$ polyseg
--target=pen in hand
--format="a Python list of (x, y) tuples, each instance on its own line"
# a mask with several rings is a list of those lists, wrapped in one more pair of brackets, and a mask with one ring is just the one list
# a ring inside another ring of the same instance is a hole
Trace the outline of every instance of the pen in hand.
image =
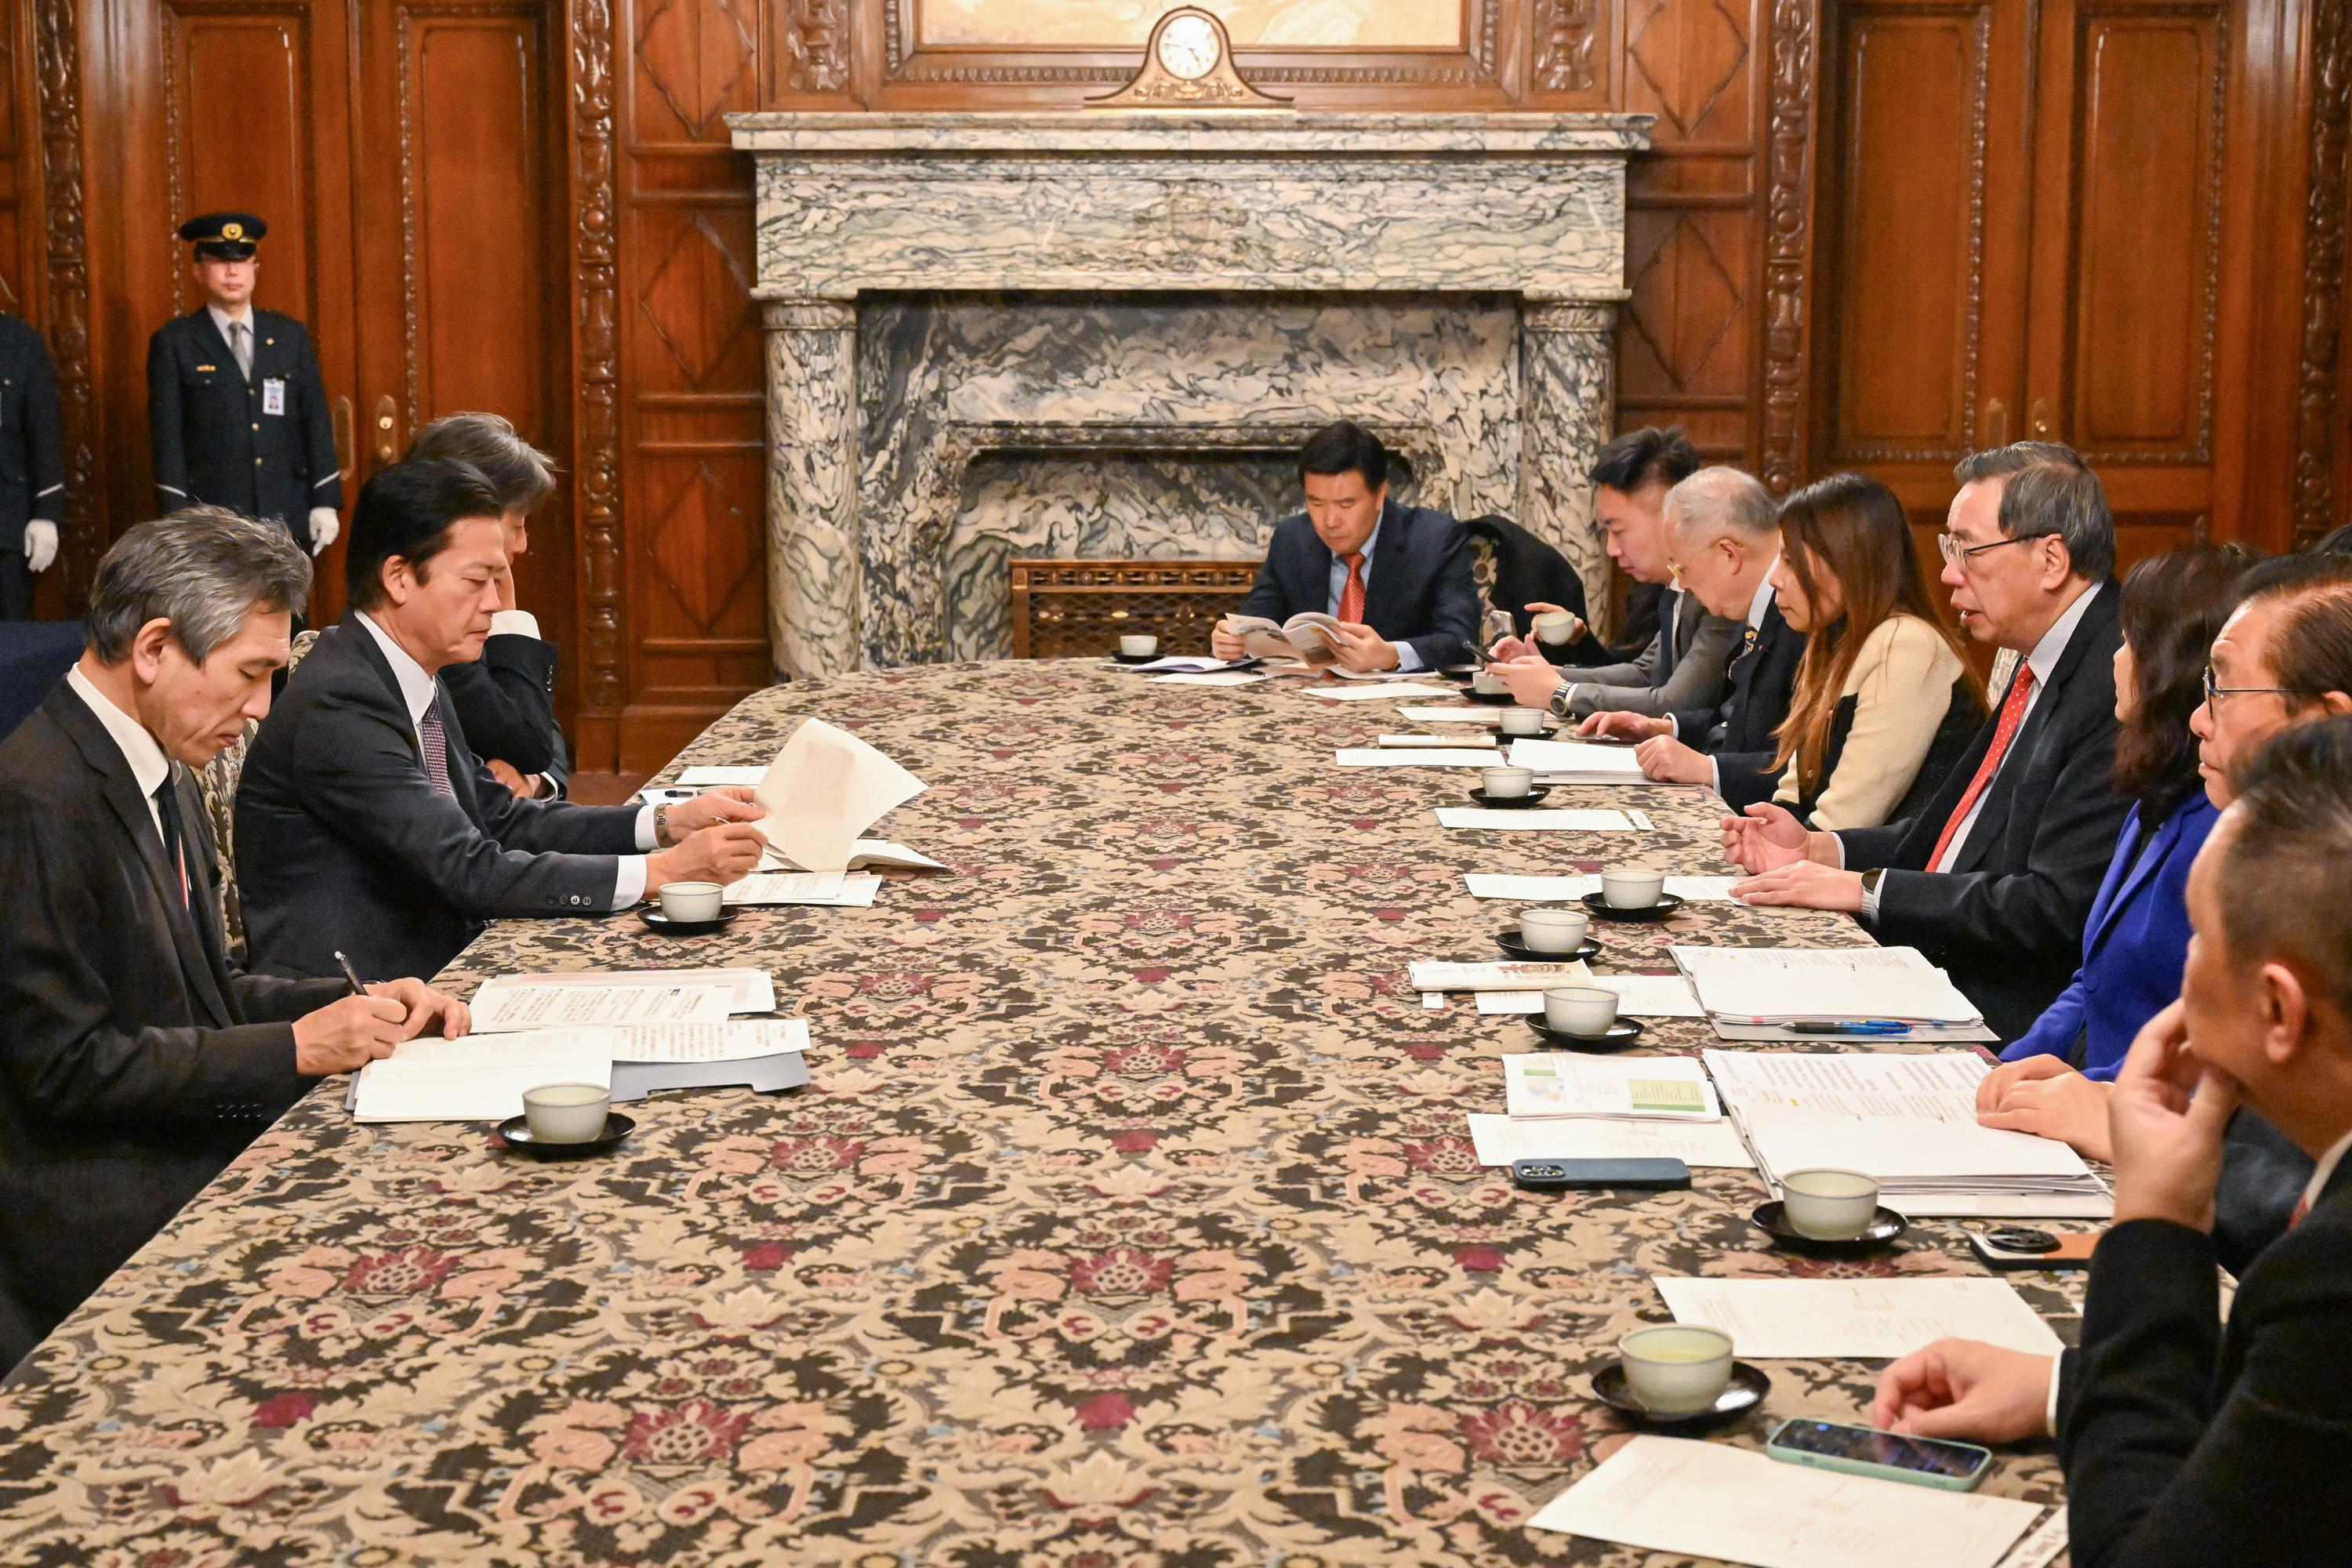
[(368, 994), (365, 985), (359, 978), (354, 968), (343, 952), (337, 950), (333, 955), (350, 988), (350, 995), (362, 996)]

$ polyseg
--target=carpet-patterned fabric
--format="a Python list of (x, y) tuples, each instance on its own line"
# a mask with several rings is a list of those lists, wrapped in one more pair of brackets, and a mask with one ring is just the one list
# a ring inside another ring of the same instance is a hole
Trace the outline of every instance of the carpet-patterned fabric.
[[(1076, 661), (924, 668), (772, 689), (748, 700), (681, 761), (759, 763), (809, 713), (856, 730), (931, 784), (877, 830), (950, 864), (952, 875), (893, 879), (872, 910), (753, 910), (717, 939), (656, 939), (633, 917), (499, 922), (457, 961), (453, 984), (512, 968), (760, 963), (812, 1026), (814, 1087), (793, 1095), (670, 1094), (631, 1108), (639, 1131), (609, 1159), (544, 1166), (499, 1150), (485, 1126), (353, 1126), (337, 1079), (299, 1104), (0, 1387), (0, 1560), (12, 1564), (447, 1563), (1198, 1568), (1660, 1563), (1684, 1560), (1525, 1531), (1525, 1517), (1624, 1436), (1588, 1384), (1631, 1327), (1666, 1318), (1646, 1275), (1979, 1274), (1956, 1225), (1926, 1223), (1895, 1254), (1832, 1265), (1775, 1253), (1743, 1217), (1762, 1195), (1751, 1172), (1702, 1171), (1688, 1193), (1535, 1195), (1474, 1164), (1463, 1113), (1503, 1109), (1499, 1058), (1532, 1043), (1520, 1022), (1424, 1007), (1404, 974), (1413, 958), (1485, 959), (1517, 906), (1469, 899), (1463, 872), (1594, 869), (1604, 858), (1717, 870), (1712, 798), (1689, 788), (1626, 792), (1659, 826), (1644, 837), (1448, 833), (1429, 813), (1475, 781), (1456, 769), (1336, 770), (1329, 752), (1401, 726), (1391, 705), (1309, 700), (1288, 679), (1237, 689), (1186, 689)], [(1666, 927), (1601, 926), (1606, 969), (1655, 967), (1670, 940), (1857, 942), (1844, 918), (1699, 905)], [(1765, 1415), (1862, 1414), (1878, 1363), (1773, 1362)], [(1987, 1490), (2052, 1501), (2058, 1477), (2045, 1447), (2005, 1455)], [(2029, 1274), (2020, 1289), (2063, 1321), (2070, 1291)], [(1687, 1051), (1707, 1037), (1692, 1022), (1651, 1025), (1663, 1047)], [(1755, 1447), (1769, 1421), (1749, 1417), (1717, 1436)]]

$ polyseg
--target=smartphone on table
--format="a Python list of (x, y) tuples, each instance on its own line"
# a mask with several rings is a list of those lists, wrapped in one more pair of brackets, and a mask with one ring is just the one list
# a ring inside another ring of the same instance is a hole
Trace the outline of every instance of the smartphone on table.
[(1765, 1452), (1773, 1459), (1958, 1492), (1974, 1489), (1987, 1472), (1993, 1458), (1989, 1448), (1970, 1444), (1915, 1436), (1812, 1418), (1793, 1417), (1783, 1421), (1768, 1436)]

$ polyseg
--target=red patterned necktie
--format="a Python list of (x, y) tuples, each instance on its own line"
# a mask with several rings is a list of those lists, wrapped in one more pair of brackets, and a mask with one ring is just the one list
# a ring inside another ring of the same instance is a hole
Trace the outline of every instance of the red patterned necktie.
[(1944, 827), (1926, 868), (1931, 871), (1942, 869), (1945, 855), (1968, 816), (1997, 773), (2006, 752), (2022, 721), (2034, 682), (2032, 668), (2021, 665), (2000, 708), (1995, 732), (1982, 763)]
[(2298, 1226), (2308, 1215), (2311, 1207), (2311, 1202), (2308, 1191), (2299, 1197), (2287, 1224), (2287, 1228), (2291, 1230)]
[(1348, 574), (1340, 597), (1337, 618), (1341, 623), (1360, 624), (1363, 618), (1366, 593), (1362, 571), (1365, 557), (1360, 552), (1346, 553), (1339, 558), (1347, 566)]
[(436, 793), (455, 795), (450, 778), (445, 728), (439, 711), (437, 696), (427, 707), (419, 721), (418, 728), (428, 777)]

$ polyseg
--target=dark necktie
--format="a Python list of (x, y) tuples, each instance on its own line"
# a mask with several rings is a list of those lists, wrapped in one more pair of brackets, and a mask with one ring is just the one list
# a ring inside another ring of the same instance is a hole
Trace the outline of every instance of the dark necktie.
[(444, 795), (454, 795), (449, 771), (446, 734), (436, 695), (419, 721), (418, 728), (424, 752), (424, 759), (429, 780), (436, 792)]
[(176, 876), (181, 904), (184, 910), (189, 907), (189, 882), (178, 817), (176, 796), (169, 773), (152, 793), (166, 862)]

